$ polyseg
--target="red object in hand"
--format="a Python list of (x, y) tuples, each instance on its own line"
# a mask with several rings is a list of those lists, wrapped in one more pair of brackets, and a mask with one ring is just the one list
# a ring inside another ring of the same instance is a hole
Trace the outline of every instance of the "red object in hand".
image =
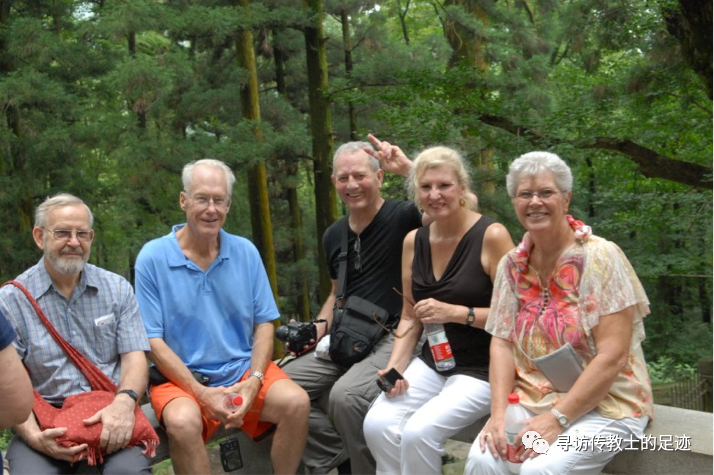
[(223, 401), (224, 405), (229, 411), (234, 412), (238, 410), (239, 406), (243, 404), (243, 399), (240, 395), (233, 393), (224, 396)]

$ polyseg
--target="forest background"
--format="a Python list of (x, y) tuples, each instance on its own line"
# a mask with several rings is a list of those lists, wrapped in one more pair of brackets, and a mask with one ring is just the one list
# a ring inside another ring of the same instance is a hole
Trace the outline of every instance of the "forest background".
[[(90, 261), (133, 280), (133, 263), (144, 242), (169, 232), (171, 225), (185, 221), (178, 204), (181, 167), (190, 160), (213, 156), (231, 165), (238, 178), (225, 230), (251, 238), (261, 252), (283, 316), (306, 320), (316, 314), (330, 287), (320, 243), (323, 231), (344, 212), (330, 182), (332, 152), (342, 141), (365, 139), (368, 132), (401, 146), (411, 157), (427, 146), (444, 144), (461, 150), (469, 163), (482, 211), (506, 225), (517, 243), (523, 234), (504, 188), (508, 164), (518, 155), (538, 148), (553, 151), (568, 161), (575, 175), (572, 213), (624, 249), (645, 286), (652, 305), (644, 347), (654, 379), (672, 379), (691, 370), (712, 348), (712, 4), (695, 0), (303, 0), (0, 0), (0, 222), (0, 279), (10, 279), (38, 261), (40, 254), (31, 238), (34, 208), (46, 197), (64, 190), (82, 197), (94, 211), (96, 236)], [(406, 198), (402, 178), (389, 176), (383, 191), (387, 197)]]

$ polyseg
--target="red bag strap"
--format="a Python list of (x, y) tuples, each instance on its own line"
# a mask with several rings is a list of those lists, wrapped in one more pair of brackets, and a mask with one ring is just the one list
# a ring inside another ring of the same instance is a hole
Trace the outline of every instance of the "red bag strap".
[(18, 288), (28, 299), (37, 314), (44, 324), (59, 346), (64, 350), (67, 355), (84, 375), (90, 383), (94, 390), (100, 390), (116, 392), (117, 387), (113, 381), (108, 377), (91, 362), (60, 335), (48, 319), (34, 298), (24, 286), (15, 280), (10, 280), (1, 285), (4, 286), (10, 284)]

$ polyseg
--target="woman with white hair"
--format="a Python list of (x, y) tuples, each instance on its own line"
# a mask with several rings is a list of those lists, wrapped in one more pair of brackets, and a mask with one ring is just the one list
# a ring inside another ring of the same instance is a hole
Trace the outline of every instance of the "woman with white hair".
[[(508, 455), (509, 462), (522, 463), (519, 473), (598, 473), (616, 454), (642, 435), (653, 412), (652, 393), (641, 344), (644, 337), (643, 319), (649, 312), (649, 304), (643, 288), (627, 258), (617, 245), (592, 234), (590, 228), (568, 214), (572, 193), (572, 175), (568, 166), (555, 153), (531, 152), (520, 157), (511, 164), (507, 180), (507, 188), (519, 220), (527, 232), (519, 245), (499, 263), (486, 330), (492, 335), (490, 377), (492, 396), (491, 417), (471, 449), (465, 474), (508, 473), (505, 419), (509, 393), (516, 392), (530, 417), (515, 438), (517, 450)], [(538, 443), (538, 453), (521, 445), (522, 435), (533, 430), (548, 444)]]
[[(394, 367), (405, 378), (397, 381), (394, 388), (379, 396), (366, 416), (364, 424), (365, 439), (375, 460), (377, 474), (440, 474), (445, 440), (488, 413), (490, 401), (488, 378), (488, 356), (490, 336), (483, 330), (491, 298), (492, 284), (499, 261), (514, 246), (509, 234), (502, 225), (472, 209), (474, 196), (469, 189), (469, 178), (460, 155), (448, 147), (433, 147), (422, 152), (415, 161), (409, 179), (410, 191), (431, 224), (409, 233), (404, 241), (402, 260), (403, 307), (394, 345), (386, 368), (379, 371), (381, 376)], [(427, 341), (419, 357), (411, 360), (424, 324), (444, 324), (455, 362), (453, 369), (439, 371)]]

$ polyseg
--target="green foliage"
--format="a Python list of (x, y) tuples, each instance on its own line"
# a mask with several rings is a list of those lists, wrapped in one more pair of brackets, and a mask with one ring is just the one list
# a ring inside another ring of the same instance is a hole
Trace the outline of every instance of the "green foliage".
[(8, 429), (7, 429), (0, 431), (0, 451), (5, 452), (13, 436), (12, 432)]
[[(712, 192), (676, 182), (682, 161), (712, 167), (711, 101), (696, 72), (685, 61), (678, 41), (668, 32), (661, 9), (680, 7), (674, 0), (615, 2), (600, 0), (492, 2), (412, 0), (404, 18), (408, 45), (396, 1), (326, 0), (325, 28), (330, 84), (336, 145), (350, 139), (348, 105), (356, 108), (358, 137), (371, 133), (401, 146), (412, 158), (427, 145), (444, 144), (460, 149), (468, 160), (482, 210), (506, 225), (517, 242), (523, 232), (504, 189), (505, 173), (514, 157), (537, 148), (558, 152), (571, 166), (575, 179), (571, 212), (623, 248), (644, 284), (652, 304), (644, 347), (649, 361), (691, 364), (712, 350)], [(229, 162), (238, 177), (226, 230), (250, 236), (246, 167), (262, 160), (268, 169), (281, 312), (296, 314), (301, 283), (308, 282), (313, 314), (318, 311), (315, 206), (303, 27), (315, 18), (289, 0), (252, 0), (249, 12), (225, 1), (161, 2), (114, 0), (95, 2), (13, 1), (0, 29), (0, 215), (5, 225), (0, 240), (0, 277), (12, 278), (40, 257), (30, 236), (33, 208), (45, 197), (63, 190), (80, 195), (97, 216), (92, 261), (131, 279), (134, 259), (145, 241), (168, 233), (171, 226), (185, 219), (178, 205), (181, 167), (190, 160), (211, 156)], [(240, 119), (239, 87), (248, 77), (237, 66), (234, 40), (238, 28), (253, 27), (261, 95), (263, 144), (255, 143), (252, 124)], [(631, 141), (666, 158), (671, 180), (646, 178), (633, 157), (596, 147), (599, 137)], [(296, 260), (287, 187), (297, 188), (306, 257)], [(345, 70), (340, 11), (349, 12), (353, 67), (349, 76)], [(387, 197), (406, 198), (402, 178), (388, 177), (382, 190)], [(276, 53), (279, 49), (285, 63), (285, 92), (277, 91)], [(461, 45), (474, 55), (457, 61), (450, 28), (457, 28)]]
[(677, 363), (673, 357), (664, 356), (657, 359), (656, 361), (647, 363), (650, 379), (653, 385), (669, 383), (680, 381), (687, 381), (693, 379), (696, 375), (696, 365)]

